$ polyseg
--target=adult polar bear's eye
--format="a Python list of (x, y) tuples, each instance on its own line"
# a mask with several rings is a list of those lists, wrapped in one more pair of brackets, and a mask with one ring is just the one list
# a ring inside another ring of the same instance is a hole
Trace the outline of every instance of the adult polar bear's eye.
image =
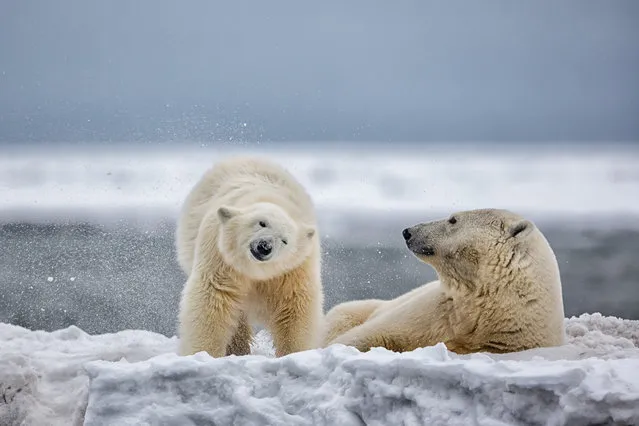
[(259, 227), (260, 226), (264, 228), (267, 227), (267, 223), (264, 221), (260, 221), (259, 223)]
[(457, 223), (457, 220), (455, 216), (451, 216), (448, 221), (451, 224), (453, 224)]

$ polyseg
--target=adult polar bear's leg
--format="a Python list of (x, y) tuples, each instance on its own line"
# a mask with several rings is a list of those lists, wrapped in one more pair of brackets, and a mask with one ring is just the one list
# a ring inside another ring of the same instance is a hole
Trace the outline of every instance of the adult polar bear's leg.
[(384, 347), (390, 350), (398, 352), (410, 351), (420, 347), (430, 346), (440, 342), (447, 342), (452, 335), (450, 319), (451, 309), (449, 297), (442, 291), (439, 280), (413, 290), (399, 298), (389, 301), (383, 305), (366, 321), (361, 325), (355, 327), (333, 340), (329, 344), (342, 344), (355, 347), (362, 352), (367, 351), (374, 347)]
[(368, 299), (345, 302), (335, 306), (325, 315), (325, 328), (326, 332), (322, 342), (325, 347), (333, 340), (351, 329), (364, 323), (385, 301), (380, 299)]
[(416, 288), (394, 299), (389, 300), (369, 299), (345, 302), (335, 306), (326, 314), (326, 333), (323, 344), (326, 346), (332, 344), (335, 339), (350, 330), (371, 320), (375, 317), (389, 311), (394, 310), (398, 312), (403, 312), (396, 307), (422, 297), (425, 294), (428, 299), (429, 294), (434, 292), (436, 288), (439, 288), (440, 282), (437, 280)]
[(380, 321), (380, 317), (373, 318), (360, 325), (354, 327), (330, 341), (329, 345), (338, 344), (355, 347), (361, 352), (365, 352), (374, 347), (383, 347), (392, 351), (401, 352), (403, 347), (405, 347), (407, 340), (401, 330), (383, 319), (387, 315), (382, 315)]

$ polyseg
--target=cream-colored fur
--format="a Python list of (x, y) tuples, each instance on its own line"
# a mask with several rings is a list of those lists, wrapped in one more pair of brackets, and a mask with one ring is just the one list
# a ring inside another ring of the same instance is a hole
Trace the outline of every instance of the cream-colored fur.
[(335, 306), (326, 316), (325, 346), (336, 343), (354, 346), (363, 352), (377, 346), (400, 352), (444, 342), (449, 349), (458, 353), (485, 352), (513, 352), (538, 347), (558, 346), (564, 343), (564, 314), (560, 274), (554, 253), (544, 236), (533, 223), (507, 210), (481, 209), (457, 213), (446, 219), (417, 225), (404, 231), (407, 246), (418, 258), (434, 267), (439, 276), (438, 280), (417, 288), (393, 300), (368, 300), (348, 302)]
[[(177, 254), (180, 266), (189, 275), (181, 296), (179, 318), (180, 354), (187, 355), (206, 350), (214, 358), (230, 354), (243, 355), (250, 352), (249, 344), (252, 337), (251, 323), (260, 322), (272, 333), (277, 356), (318, 347), (321, 343), (323, 307), (323, 296), (320, 274), (320, 247), (313, 204), (309, 195), (290, 173), (275, 163), (258, 158), (232, 158), (221, 162), (205, 173), (186, 198), (179, 220), (176, 235)], [(265, 258), (258, 258), (260, 247), (266, 243), (271, 251)]]

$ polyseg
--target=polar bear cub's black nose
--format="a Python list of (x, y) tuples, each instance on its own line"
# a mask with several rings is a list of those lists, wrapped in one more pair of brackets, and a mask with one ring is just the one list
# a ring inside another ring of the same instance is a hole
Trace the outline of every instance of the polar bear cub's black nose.
[(271, 241), (263, 239), (256, 242), (256, 243), (252, 244), (251, 251), (252, 254), (257, 260), (262, 261), (269, 257), (272, 252), (273, 246)]
[(402, 231), (403, 238), (404, 236), (405, 241), (408, 241), (411, 237), (412, 235), (409, 229), (407, 228)]
[(270, 254), (272, 250), (272, 243), (268, 241), (264, 240), (261, 240), (257, 247), (258, 254), (259, 253), (265, 256), (266, 256)]

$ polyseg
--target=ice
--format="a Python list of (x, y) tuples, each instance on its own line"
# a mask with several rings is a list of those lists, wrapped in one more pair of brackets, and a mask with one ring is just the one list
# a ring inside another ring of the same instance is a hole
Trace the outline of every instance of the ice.
[[(393, 213), (430, 211), (447, 214), (451, 211), (485, 207), (500, 207), (515, 210), (525, 215), (582, 213), (599, 214), (639, 214), (639, 199), (628, 196), (639, 191), (639, 152), (635, 150), (602, 152), (562, 151), (544, 152), (530, 151), (522, 152), (488, 148), (478, 151), (448, 149), (434, 152), (414, 148), (415, 152), (347, 151), (321, 150), (316, 148), (303, 151), (276, 151), (272, 149), (253, 149), (248, 153), (270, 158), (286, 166), (310, 192), (319, 210), (336, 212), (355, 209), (367, 212)], [(147, 214), (160, 213), (175, 216), (188, 191), (207, 168), (222, 158), (248, 152), (226, 149), (185, 149), (177, 152), (161, 151), (135, 153), (114, 151), (96, 154), (73, 151), (47, 155), (25, 152), (2, 156), (0, 160), (0, 190), (3, 206), (1, 211), (6, 219), (22, 218), (46, 210), (65, 209), (64, 219), (68, 220), (89, 210), (95, 215), (118, 209), (127, 209)]]
[(378, 348), (365, 353), (340, 345), (274, 358), (270, 336), (264, 331), (257, 333), (250, 356), (213, 359), (203, 352), (183, 358), (176, 355), (177, 339), (139, 330), (92, 336), (75, 327), (48, 333), (0, 323), (0, 424), (55, 425), (191, 425), (199, 424), (298, 425), (477, 424), (488, 425), (639, 424), (639, 322), (592, 314), (566, 319), (567, 342), (564, 346), (500, 355), (477, 354), (460, 356), (450, 352), (441, 344), (401, 354)]

